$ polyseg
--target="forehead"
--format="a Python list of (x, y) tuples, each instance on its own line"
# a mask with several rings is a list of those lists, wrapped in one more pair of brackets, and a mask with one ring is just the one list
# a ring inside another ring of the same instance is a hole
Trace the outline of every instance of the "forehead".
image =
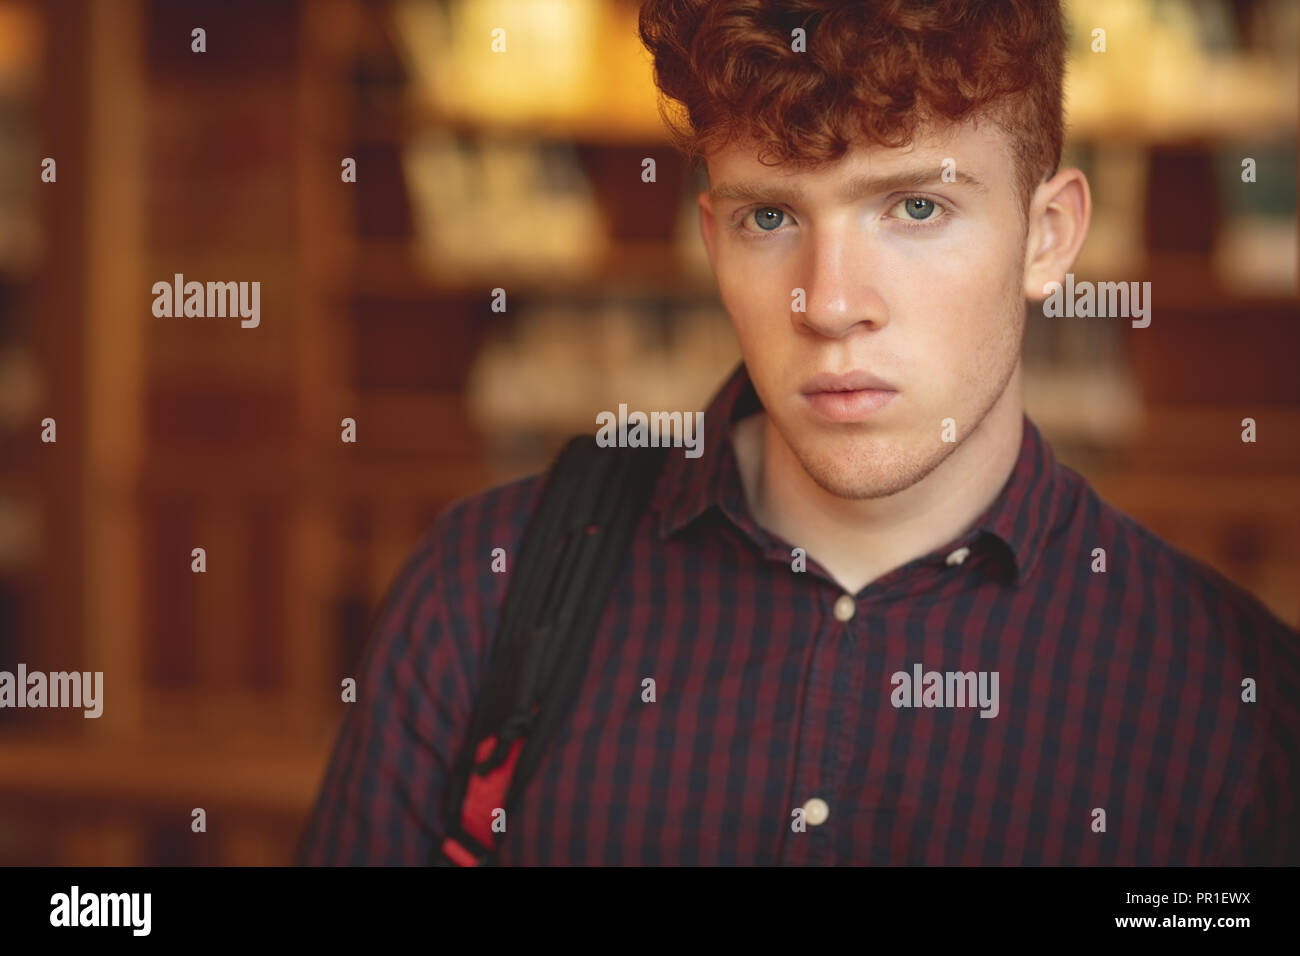
[(1010, 135), (994, 122), (970, 120), (959, 123), (920, 123), (911, 142), (901, 147), (883, 146), (858, 137), (840, 159), (816, 165), (767, 165), (759, 161), (761, 147), (752, 140), (737, 141), (706, 155), (710, 197), (715, 202), (754, 200), (754, 190), (760, 187), (769, 202), (776, 191), (793, 199), (807, 200), (816, 197), (849, 201), (883, 188), (915, 188), (951, 181), (980, 190), (1012, 190), (1015, 178), (1014, 157)]

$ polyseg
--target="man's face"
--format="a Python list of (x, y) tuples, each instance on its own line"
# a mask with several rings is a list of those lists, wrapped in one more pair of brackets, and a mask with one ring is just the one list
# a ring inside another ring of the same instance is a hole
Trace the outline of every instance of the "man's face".
[[(856, 499), (891, 495), (923, 479), (966, 439), (1001, 395), (1019, 364), (1024, 312), (1025, 225), (1007, 135), (992, 124), (966, 124), (919, 132), (911, 146), (899, 150), (858, 143), (839, 162), (810, 171), (762, 165), (750, 149), (734, 145), (708, 156), (710, 191), (701, 194), (702, 230), (723, 302), (737, 332), (741, 353), (771, 423), (810, 476), (832, 495)], [(879, 381), (813, 381), (817, 376), (862, 373)], [(953, 419), (956, 442), (943, 441), (945, 419)], [(733, 196), (732, 188), (743, 185), (758, 187)], [(847, 190), (858, 178), (866, 181), (854, 194)], [(824, 389), (855, 388), (835, 396)], [(795, 296), (802, 289), (803, 312)]]

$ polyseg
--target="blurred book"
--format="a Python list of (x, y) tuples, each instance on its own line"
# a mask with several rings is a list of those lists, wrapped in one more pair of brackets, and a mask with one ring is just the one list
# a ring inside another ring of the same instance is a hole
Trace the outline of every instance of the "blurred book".
[(591, 190), (572, 145), (556, 142), (488, 139), (474, 142), (447, 131), (429, 130), (415, 137), (402, 155), (413, 203), (419, 255), (429, 275), (453, 277), (467, 272), (504, 287), (513, 276), (541, 277), (561, 273), (581, 275), (593, 268), (606, 251), (605, 232)]

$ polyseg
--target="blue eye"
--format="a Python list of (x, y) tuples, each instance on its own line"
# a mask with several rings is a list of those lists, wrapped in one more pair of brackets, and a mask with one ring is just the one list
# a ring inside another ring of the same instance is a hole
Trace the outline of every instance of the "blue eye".
[(774, 207), (764, 207), (754, 212), (756, 224), (766, 231), (770, 231), (780, 226), (785, 215), (783, 211)]
[(935, 206), (934, 200), (918, 197), (913, 197), (904, 201), (905, 208), (909, 217), (916, 220), (923, 220), (929, 218), (933, 213)]

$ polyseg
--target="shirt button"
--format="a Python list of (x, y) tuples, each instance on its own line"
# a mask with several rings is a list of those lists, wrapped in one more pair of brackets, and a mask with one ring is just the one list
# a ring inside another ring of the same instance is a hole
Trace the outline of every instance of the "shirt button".
[(946, 564), (949, 566), (956, 566), (961, 564), (966, 560), (970, 553), (970, 548), (962, 546), (955, 550), (946, 557)]
[(829, 809), (827, 803), (820, 798), (815, 797), (810, 799), (804, 804), (805, 818), (810, 825), (818, 826), (825, 822), (829, 814)]
[(842, 622), (846, 622), (853, 617), (856, 609), (856, 603), (852, 596), (843, 593), (836, 601), (834, 605), (833, 612), (836, 619)]

